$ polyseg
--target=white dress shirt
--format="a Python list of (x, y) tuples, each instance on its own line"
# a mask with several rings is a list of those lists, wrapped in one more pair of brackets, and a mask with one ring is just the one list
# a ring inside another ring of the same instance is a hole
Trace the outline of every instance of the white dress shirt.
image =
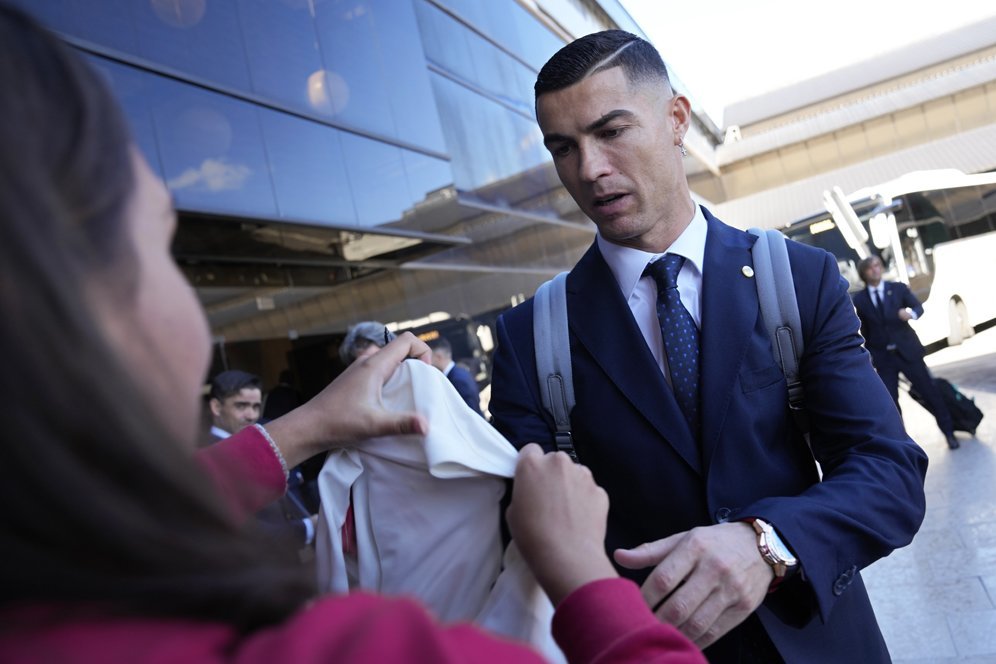
[(883, 308), (884, 302), (883, 298), (884, 296), (884, 282), (880, 282), (878, 286), (875, 287), (869, 286), (868, 289), (871, 299), (873, 305), (878, 308)]
[[(873, 305), (886, 315), (884, 307), (885, 281), (880, 281), (877, 287), (868, 286), (867, 288)], [(906, 306), (905, 310), (910, 316), (910, 320), (918, 320), (918, 314), (912, 309)]]
[[(644, 270), (648, 264), (664, 255), (660, 253), (656, 254), (614, 244), (599, 235), (595, 238), (599, 249), (613, 274), (653, 355), (666, 379), (670, 382), (662, 335), (656, 309), (657, 297), (657, 285), (651, 277), (641, 278)], [(697, 325), (701, 330), (701, 297), (704, 254), (708, 225), (700, 207), (696, 204), (694, 215), (690, 223), (665, 253), (678, 254), (686, 259), (677, 277), (677, 285), (681, 301)]]

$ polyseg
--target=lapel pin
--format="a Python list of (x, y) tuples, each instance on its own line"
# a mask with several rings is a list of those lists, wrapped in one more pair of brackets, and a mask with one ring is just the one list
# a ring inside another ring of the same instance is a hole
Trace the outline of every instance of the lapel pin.
[(744, 265), (741, 270), (743, 275), (748, 278), (752, 278), (754, 275), (754, 270), (750, 266)]

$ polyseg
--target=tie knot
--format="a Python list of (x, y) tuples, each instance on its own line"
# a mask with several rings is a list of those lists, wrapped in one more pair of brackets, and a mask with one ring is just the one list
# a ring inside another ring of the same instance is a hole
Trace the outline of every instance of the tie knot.
[(677, 277), (685, 260), (683, 256), (676, 254), (666, 254), (658, 260), (651, 263), (645, 269), (644, 274), (652, 277), (655, 281), (659, 290), (663, 290), (677, 287)]

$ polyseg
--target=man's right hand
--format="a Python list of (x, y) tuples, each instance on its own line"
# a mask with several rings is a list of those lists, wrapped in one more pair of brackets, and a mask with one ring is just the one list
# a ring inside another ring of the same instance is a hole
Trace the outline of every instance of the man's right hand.
[(697, 528), (631, 549), (620, 549), (615, 552), (616, 561), (629, 569), (654, 568), (640, 589), (648, 605), (663, 622), (674, 625), (700, 648), (706, 648), (747, 618), (763, 602), (773, 577), (773, 570), (759, 554), (753, 527), (745, 522), (731, 522)]
[(594, 482), (589, 468), (573, 463), (565, 453), (544, 454), (539, 445), (529, 444), (522, 449), (517, 463), (511, 503), (506, 514), (512, 537), (542, 587), (555, 605), (576, 589), (594, 580), (618, 576), (604, 549), (608, 509), (608, 495)]

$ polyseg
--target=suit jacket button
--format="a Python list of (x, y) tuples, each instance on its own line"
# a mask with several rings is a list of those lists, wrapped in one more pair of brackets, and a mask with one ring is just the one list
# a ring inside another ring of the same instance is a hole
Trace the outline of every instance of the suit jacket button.
[(715, 514), (715, 518), (718, 523), (724, 523), (728, 521), (732, 513), (732, 509), (724, 507), (717, 510)]

